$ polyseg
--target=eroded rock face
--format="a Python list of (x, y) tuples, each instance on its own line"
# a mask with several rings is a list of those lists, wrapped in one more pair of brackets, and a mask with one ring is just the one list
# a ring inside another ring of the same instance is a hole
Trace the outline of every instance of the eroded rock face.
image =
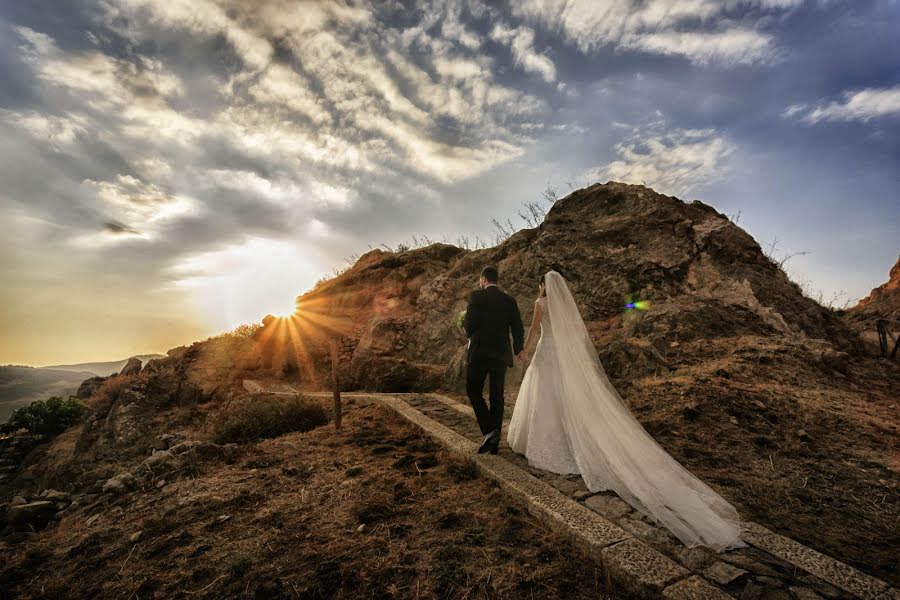
[(896, 318), (900, 312), (900, 256), (897, 261), (890, 271), (888, 281), (884, 284), (872, 290), (869, 296), (860, 301), (858, 307), (861, 308), (871, 307), (885, 311), (886, 315), (892, 315), (892, 318)]
[(879, 319), (886, 319), (892, 321), (900, 321), (900, 257), (890, 271), (888, 281), (880, 286), (873, 289), (869, 295), (847, 311), (846, 318), (847, 322), (855, 329), (862, 332), (867, 331), (874, 333), (875, 329), (875, 322)]
[(142, 367), (142, 361), (136, 357), (132, 357), (128, 359), (126, 364), (120, 372), (119, 375), (123, 376), (136, 374), (140, 372)]
[[(822, 339), (839, 351), (852, 352), (859, 343), (842, 321), (803, 294), (763, 252), (752, 237), (714, 209), (699, 202), (687, 203), (640, 186), (611, 183), (579, 190), (555, 204), (540, 227), (518, 232), (498, 247), (472, 251), (439, 244), (399, 254), (373, 249), (343, 274), (298, 298), (305, 367), (295, 366), (288, 375), (312, 386), (330, 383), (329, 343), (316, 344), (313, 333), (318, 329), (322, 338), (336, 339), (341, 349), (341, 378), (346, 387), (413, 392), (440, 386), (459, 389), (463, 378), (462, 349), (467, 341), (456, 321), (484, 265), (498, 266), (502, 287), (517, 298), (527, 328), (532, 314), (539, 276), (557, 264), (562, 268), (611, 378), (627, 378), (665, 372), (671, 343), (746, 335)], [(263, 368), (275, 369), (292, 346), (285, 340), (281, 348), (260, 353)], [(282, 321), (274, 319), (264, 327), (259, 338), (273, 340)], [(642, 299), (651, 305), (648, 311), (626, 311), (626, 302)], [(513, 386), (521, 372), (512, 373)]]
[[(900, 257), (891, 269), (887, 282), (872, 290), (870, 294), (856, 305), (845, 312), (843, 318), (850, 328), (864, 340), (870, 353), (876, 355), (881, 353), (879, 338), (877, 331), (877, 321), (882, 320), (888, 320), (887, 328), (895, 336), (900, 329)], [(888, 344), (887, 352), (892, 352), (892, 344)]]
[(80, 399), (87, 399), (94, 395), (100, 387), (109, 377), (93, 377), (88, 379), (87, 379), (81, 383), (76, 393), (76, 397)]

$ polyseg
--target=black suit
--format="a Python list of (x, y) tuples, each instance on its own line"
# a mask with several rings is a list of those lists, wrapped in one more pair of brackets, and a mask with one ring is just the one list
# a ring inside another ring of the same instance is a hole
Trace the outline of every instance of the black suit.
[[(470, 341), (467, 351), (467, 393), (482, 432), (485, 436), (495, 429), (500, 431), (504, 413), (504, 382), (506, 368), (514, 366), (513, 355), (521, 352), (524, 342), (524, 330), (519, 309), (514, 298), (493, 285), (472, 292), (469, 297), (465, 321), (466, 334)], [(482, 395), (485, 380), (490, 377), (489, 388), (490, 408), (489, 410)], [(510, 332), (512, 336), (512, 348), (510, 344)]]

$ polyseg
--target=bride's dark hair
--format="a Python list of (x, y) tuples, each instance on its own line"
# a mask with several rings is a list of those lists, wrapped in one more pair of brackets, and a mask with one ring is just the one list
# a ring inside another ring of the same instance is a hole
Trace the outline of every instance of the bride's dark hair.
[[(564, 279), (568, 280), (567, 276), (563, 269), (557, 264), (553, 264), (548, 270), (553, 270), (560, 274)], [(539, 280), (539, 284), (546, 286), (546, 273), (540, 275)], [(546, 288), (544, 294), (546, 296)]]

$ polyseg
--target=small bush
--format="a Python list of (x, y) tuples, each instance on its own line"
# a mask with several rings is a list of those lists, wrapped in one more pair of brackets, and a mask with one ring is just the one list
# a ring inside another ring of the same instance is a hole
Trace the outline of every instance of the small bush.
[(91, 398), (87, 402), (89, 408), (95, 411), (100, 415), (105, 415), (110, 409), (125, 389), (136, 383), (144, 377), (143, 373), (128, 375), (112, 377), (103, 382)]
[(251, 338), (264, 327), (259, 323), (251, 323), (249, 324), (241, 324), (231, 330), (223, 332), (209, 338), (207, 340), (221, 339), (225, 338), (242, 340)]
[(251, 559), (245, 555), (240, 555), (232, 561), (229, 567), (229, 571), (234, 578), (241, 578), (246, 574), (252, 565)]
[(32, 433), (50, 436), (58, 435), (79, 420), (85, 411), (85, 407), (75, 396), (65, 400), (60, 397), (52, 397), (45, 401), (37, 401), (28, 406), (16, 409), (6, 424), (0, 425), (0, 431), (7, 433), (22, 428), (28, 429)]
[(218, 443), (243, 443), (265, 438), (273, 438), (295, 431), (307, 431), (328, 423), (328, 414), (321, 403), (313, 399), (299, 396), (264, 396), (247, 399), (236, 408), (230, 409), (222, 415), (215, 425), (214, 439)]

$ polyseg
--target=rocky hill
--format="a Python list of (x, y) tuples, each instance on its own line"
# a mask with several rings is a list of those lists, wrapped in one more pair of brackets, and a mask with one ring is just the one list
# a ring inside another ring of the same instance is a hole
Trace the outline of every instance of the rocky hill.
[[(834, 313), (806, 297), (762, 251), (751, 235), (702, 202), (687, 203), (640, 186), (611, 183), (579, 190), (555, 204), (540, 227), (520, 231), (495, 248), (471, 251), (441, 244), (401, 253), (374, 250), (362, 256), (351, 269), (297, 299), (299, 308), (293, 327), (299, 331), (298, 352), (276, 352), (252, 358), (244, 367), (296, 372), (300, 381), (317, 387), (330, 380), (326, 339), (340, 339), (344, 381), (347, 386), (392, 391), (459, 388), (464, 337), (456, 322), (483, 266), (494, 264), (500, 269), (502, 287), (516, 296), (526, 321), (531, 315), (539, 276), (555, 265), (564, 271), (610, 375), (622, 382), (669, 371), (686, 344), (744, 336), (805, 343), (816, 364), (833, 352), (858, 353), (859, 340)], [(290, 327), (282, 320), (270, 320), (259, 338), (291, 348)], [(626, 311), (628, 300), (648, 300), (649, 311)]]
[(890, 271), (889, 278), (887, 282), (876, 288), (865, 298), (861, 300), (855, 308), (855, 310), (867, 310), (880, 313), (885, 318), (890, 318), (895, 319), (900, 318), (900, 257)]
[[(267, 318), (261, 327), (171, 350), (166, 357), (150, 361), (140, 373), (105, 382), (89, 400), (91, 417), (50, 444), (32, 451), (6, 489), (35, 498), (48, 486), (74, 493), (84, 489), (95, 504), (118, 492), (102, 489), (119, 472), (155, 473), (161, 465), (144, 465), (154, 451), (190, 439), (197, 454), (164, 480), (180, 481), (198, 469), (210, 474), (235, 450), (196, 443), (211, 439), (211, 424), (245, 396), (242, 379), (284, 380), (313, 390), (330, 386), (332, 346), (337, 349), (342, 388), (402, 392), (442, 389), (452, 394), (461, 390), (464, 337), (456, 321), (482, 268), (490, 263), (500, 269), (502, 286), (516, 297), (528, 325), (540, 275), (553, 266), (564, 271), (608, 374), (645, 428), (679, 461), (734, 502), (745, 519), (756, 521), (897, 585), (895, 553), (900, 540), (900, 462), (896, 447), (900, 370), (896, 364), (874, 358), (844, 317), (804, 296), (747, 232), (707, 205), (658, 194), (646, 187), (610, 183), (579, 190), (556, 203), (539, 227), (518, 232), (497, 247), (471, 251), (440, 243), (406, 252), (369, 251), (343, 274), (298, 297), (298, 312), (291, 318)], [(129, 482), (128, 500), (113, 500), (116, 506), (144, 506), (157, 481)], [(517, 367), (509, 374), (509, 405), (525, 369)], [(643, 299), (646, 310), (630, 310), (626, 304)]]
[[(732, 490), (730, 496), (748, 516), (866, 569), (879, 552), (889, 555), (900, 541), (900, 509), (869, 510), (898, 495), (897, 405), (900, 389), (897, 366), (876, 359), (840, 314), (806, 297), (747, 232), (703, 202), (684, 202), (642, 186), (608, 183), (581, 189), (555, 203), (539, 227), (518, 232), (497, 247), (471, 251), (443, 244), (402, 252), (370, 251), (340, 276), (297, 298), (298, 311), (293, 319), (269, 319), (251, 341), (219, 340), (214, 345), (189, 349), (208, 380), (220, 385), (230, 377), (283, 378), (315, 390), (330, 386), (330, 343), (336, 343), (340, 353), (340, 377), (343, 388), (388, 391), (462, 390), (465, 338), (456, 321), (485, 264), (499, 267), (502, 288), (516, 296), (527, 326), (532, 314), (539, 276), (555, 265), (565, 272), (607, 373), (646, 428), (679, 460)], [(519, 366), (509, 374), (510, 402), (525, 370)], [(627, 310), (627, 302), (646, 300), (647, 311)]]
[(857, 332), (868, 344), (872, 351), (877, 351), (878, 347), (876, 324), (877, 320), (884, 319), (890, 321), (889, 326), (895, 335), (900, 335), (900, 257), (890, 271), (888, 281), (871, 291), (869, 295), (852, 308), (847, 311), (844, 317), (849, 326)]
[(63, 365), (56, 365), (40, 367), (45, 369), (84, 372), (88, 372), (98, 376), (107, 376), (113, 373), (119, 373), (126, 365), (130, 361), (136, 359), (143, 363), (156, 358), (161, 358), (163, 355), (155, 354), (145, 354), (143, 355), (137, 355), (123, 359), (114, 361), (83, 363)]

